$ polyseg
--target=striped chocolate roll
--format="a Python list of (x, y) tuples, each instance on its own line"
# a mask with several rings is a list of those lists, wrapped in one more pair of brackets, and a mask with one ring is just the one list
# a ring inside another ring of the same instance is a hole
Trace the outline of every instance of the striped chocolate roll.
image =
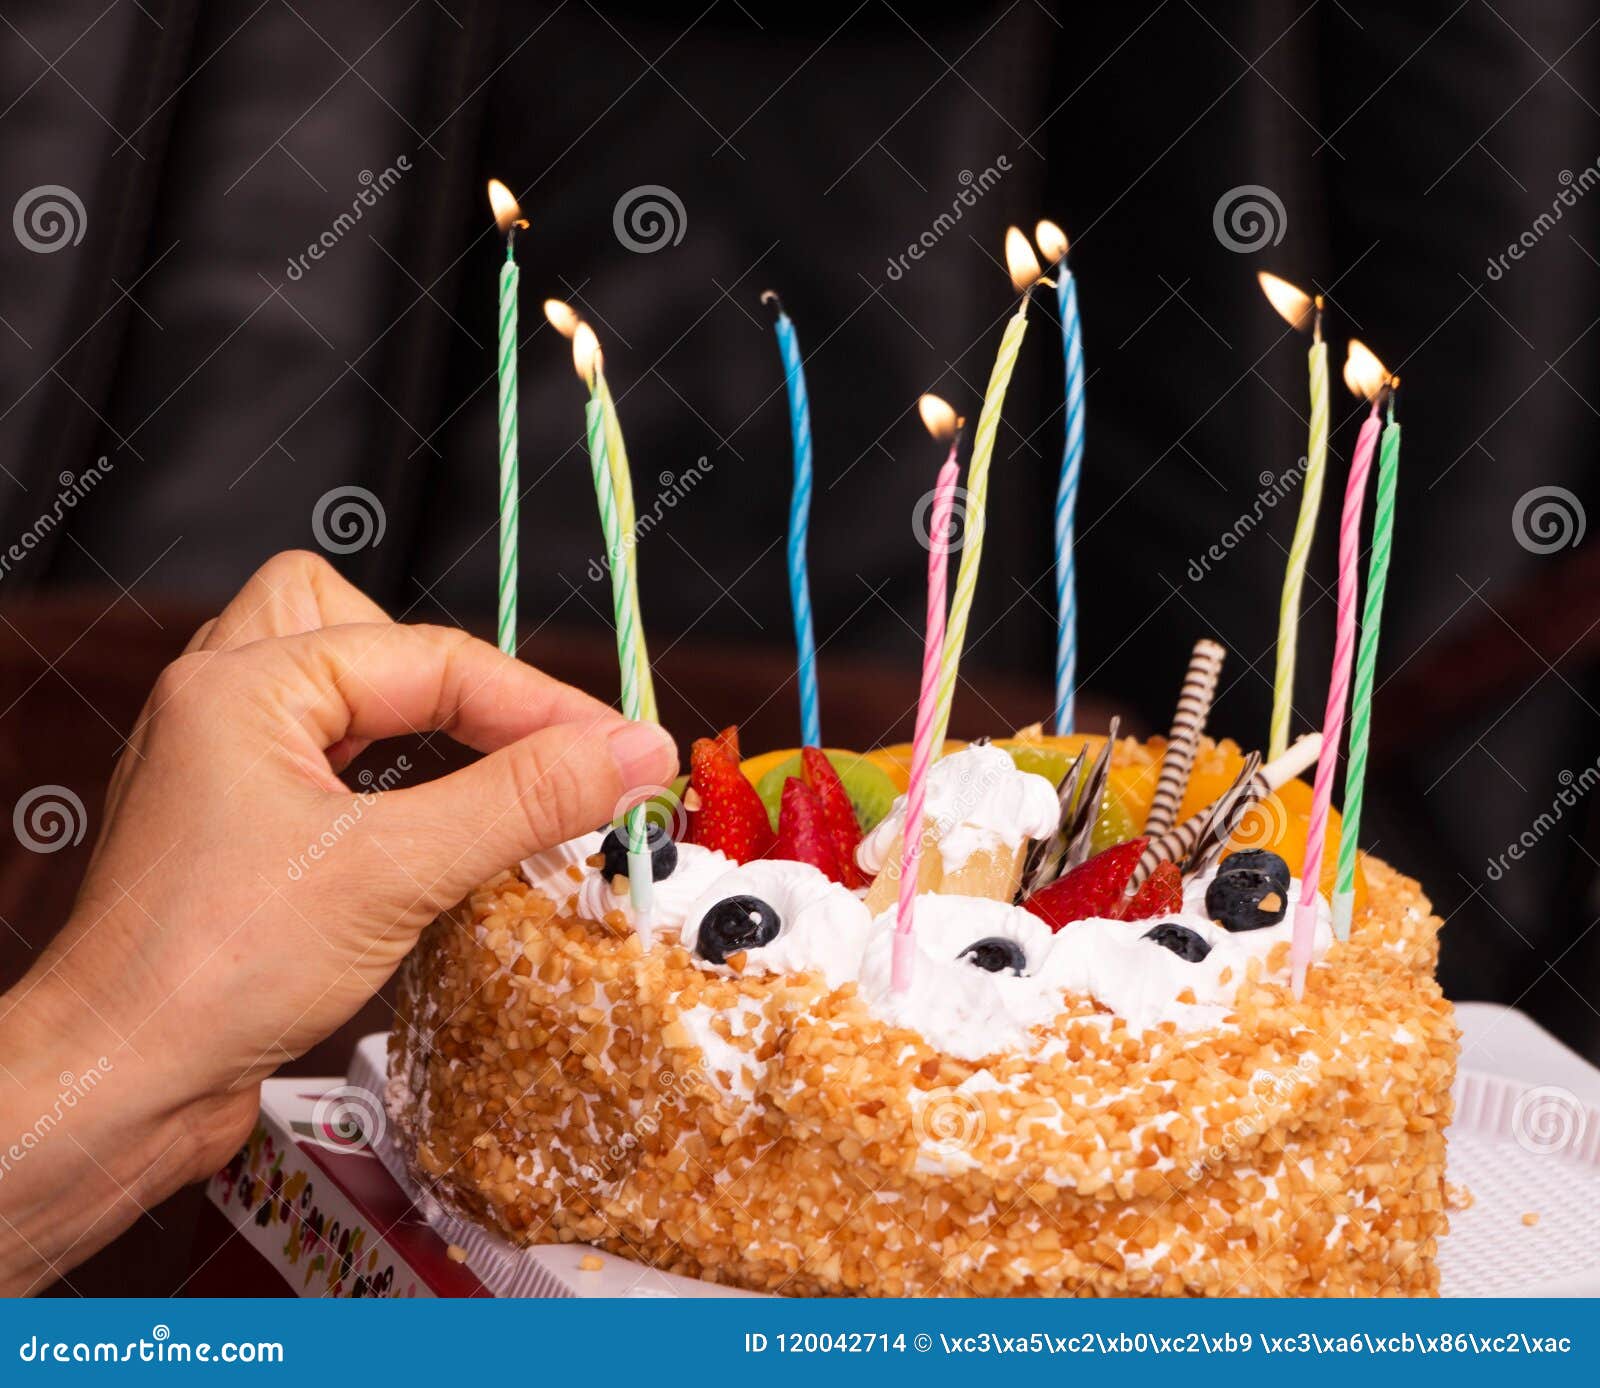
[(1310, 733), (1297, 740), (1279, 759), (1261, 766), (1257, 754), (1251, 754), (1242, 773), (1226, 793), (1148, 845), (1132, 877), (1128, 894), (1136, 891), (1160, 861), (1169, 860), (1183, 866), (1185, 876), (1199, 875), (1209, 869), (1220, 857), (1250, 809), (1312, 766), (1319, 756), (1322, 738), (1320, 733)]
[(1126, 888), (1127, 897), (1134, 895), (1161, 861), (1171, 861), (1183, 866), (1186, 877), (1196, 870), (1191, 859), (1199, 848), (1202, 852), (1216, 833), (1223, 833), (1222, 842), (1226, 843), (1232, 824), (1237, 822), (1238, 806), (1246, 800), (1254, 783), (1259, 779), (1260, 755), (1252, 751), (1239, 775), (1224, 794), (1211, 804), (1151, 841), (1144, 851)]
[(1195, 645), (1179, 697), (1155, 792), (1143, 831), (1154, 840), (1172, 828), (1186, 789), (1200, 738), (1206, 724), (1226, 650), (1218, 642), (1203, 638)]

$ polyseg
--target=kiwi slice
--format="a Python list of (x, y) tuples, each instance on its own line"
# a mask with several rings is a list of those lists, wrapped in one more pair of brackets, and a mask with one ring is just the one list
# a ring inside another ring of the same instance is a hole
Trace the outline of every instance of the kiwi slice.
[[(827, 751), (826, 755), (839, 776), (855, 812), (858, 824), (863, 834), (871, 831), (888, 813), (898, 794), (892, 779), (879, 767), (857, 753)], [(797, 752), (769, 769), (759, 779), (756, 789), (776, 830), (784, 782), (790, 777), (801, 777), (801, 755)]]

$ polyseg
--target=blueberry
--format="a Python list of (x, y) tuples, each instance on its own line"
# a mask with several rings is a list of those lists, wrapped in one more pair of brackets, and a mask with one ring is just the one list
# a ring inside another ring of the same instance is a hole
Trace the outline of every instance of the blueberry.
[[(671, 876), (678, 863), (678, 849), (665, 825), (651, 823), (647, 827), (647, 844), (652, 854), (652, 881), (661, 881)], [(609, 881), (619, 876), (627, 876), (629, 872), (626, 834), (621, 828), (614, 828), (606, 835), (601, 848), (603, 859), (603, 875)]]
[(723, 964), (729, 954), (766, 945), (778, 935), (782, 922), (774, 908), (760, 898), (745, 895), (727, 898), (716, 903), (703, 917), (698, 930), (695, 948), (700, 957), (713, 964)]
[(968, 960), (977, 967), (991, 973), (1000, 973), (1007, 969), (1020, 976), (1026, 966), (1027, 961), (1023, 951), (1016, 941), (1005, 937), (986, 937), (968, 946), (957, 958)]
[(1142, 936), (1169, 950), (1188, 962), (1197, 963), (1205, 959), (1211, 950), (1211, 945), (1201, 936), (1187, 927), (1170, 922), (1162, 922)]
[(1252, 850), (1231, 856), (1222, 863), (1206, 892), (1205, 903), (1208, 914), (1232, 933), (1269, 927), (1281, 921), (1286, 915), (1291, 877), (1289, 868), (1280, 856), (1264, 850)]

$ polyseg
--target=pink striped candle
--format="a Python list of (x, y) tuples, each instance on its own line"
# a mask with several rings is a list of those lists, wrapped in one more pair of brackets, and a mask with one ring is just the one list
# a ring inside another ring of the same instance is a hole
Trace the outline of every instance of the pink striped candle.
[(936, 438), (950, 436), (949, 455), (937, 475), (928, 527), (929, 554), (924, 655), (905, 808), (896, 928), (892, 959), (892, 991), (902, 993), (908, 989), (912, 978), (914, 906), (919, 876), (927, 776), (933, 756), (934, 726), (937, 709), (939, 676), (945, 639), (950, 525), (959, 470), (960, 420), (944, 401), (925, 395), (920, 403), (924, 421)]
[(1361, 427), (1348, 476), (1340, 528), (1335, 649), (1325, 712), (1322, 744), (1313, 785), (1313, 797), (1293, 931), (1291, 959), (1294, 997), (1301, 998), (1314, 946), (1318, 895), (1329, 810), (1350, 685), (1357, 626), (1361, 516), (1367, 481), (1380, 431), (1379, 398), (1373, 395), (1371, 412)]

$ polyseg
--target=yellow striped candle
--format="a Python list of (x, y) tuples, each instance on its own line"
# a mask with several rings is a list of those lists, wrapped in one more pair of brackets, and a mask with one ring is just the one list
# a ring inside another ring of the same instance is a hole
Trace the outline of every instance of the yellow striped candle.
[[(637, 551), (637, 521), (630, 467), (615, 401), (606, 377), (601, 373), (598, 387), (605, 425), (607, 458), (621, 523), (629, 554), (629, 600), (638, 647), (643, 717), (647, 721), (660, 722), (639, 594)], [(570, 305), (558, 299), (547, 299), (542, 306), (547, 320), (563, 337), (573, 340), (583, 320)]]
[(1280, 758), (1288, 747), (1297, 651), (1298, 627), (1304, 580), (1315, 533), (1325, 475), (1329, 421), (1327, 346), (1321, 335), (1322, 303), (1286, 281), (1265, 272), (1258, 272), (1258, 281), (1274, 309), (1296, 330), (1313, 333), (1308, 356), (1310, 417), (1300, 507), (1290, 547), (1281, 597), (1273, 698), (1268, 747), (1268, 760)]
[[(643, 716), (639, 646), (630, 597), (631, 548), (622, 524), (608, 455), (606, 421), (603, 399), (603, 361), (597, 340), (587, 324), (579, 324), (572, 343), (575, 368), (591, 392), (586, 405), (586, 438), (611, 579), (615, 630), (621, 681), (621, 705), (624, 716), (637, 722)], [(626, 821), (628, 873), (636, 929), (648, 944), (652, 936), (653, 864), (648, 842), (648, 820), (644, 801), (628, 810)]]
[(1026, 315), (1031, 288), (1042, 276), (1040, 265), (1024, 234), (1012, 226), (1006, 236), (1006, 259), (1014, 288), (1021, 297), (1015, 312), (1007, 322), (977, 420), (969, 465), (962, 531), (962, 548), (940, 665), (931, 744), (937, 754), (943, 751), (983, 550), (989, 473), (1005, 396), (1012, 377), (1027, 324)]

